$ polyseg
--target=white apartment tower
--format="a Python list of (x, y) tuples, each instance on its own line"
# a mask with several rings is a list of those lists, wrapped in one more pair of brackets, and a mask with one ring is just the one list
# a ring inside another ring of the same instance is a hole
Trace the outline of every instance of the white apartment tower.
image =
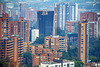
[(35, 41), (38, 36), (39, 38), (39, 30), (37, 29), (33, 29), (32, 32), (32, 38), (31, 39), (33, 43)]

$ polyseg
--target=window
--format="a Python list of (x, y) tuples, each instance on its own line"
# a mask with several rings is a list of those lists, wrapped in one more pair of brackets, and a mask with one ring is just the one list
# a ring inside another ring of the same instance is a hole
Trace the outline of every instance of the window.
[(80, 38), (83, 39), (83, 37)]
[(83, 27), (84, 25), (85, 24), (80, 25)]
[(57, 65), (54, 66), (57, 67)]
[(81, 42), (83, 42), (82, 40)]
[(64, 66), (66, 66), (65, 64)]
[(83, 51), (80, 52), (83, 53)]
[(69, 64), (67, 64), (67, 67), (69, 67)]

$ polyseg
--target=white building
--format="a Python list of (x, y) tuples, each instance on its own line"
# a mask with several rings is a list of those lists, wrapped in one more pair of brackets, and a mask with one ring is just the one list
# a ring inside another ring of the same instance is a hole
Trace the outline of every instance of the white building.
[(39, 30), (38, 29), (34, 29), (33, 28), (32, 32), (31, 36), (32, 34), (31, 41), (34, 42), (35, 41), (38, 36), (39, 38)]
[(76, 3), (71, 3), (65, 2), (63, 3), (54, 3), (54, 7), (55, 15), (54, 13), (55, 18), (54, 19), (55, 27), (60, 27), (63, 31), (65, 28), (65, 21), (77, 21), (78, 19), (78, 4)]
[(70, 13), (69, 11), (70, 15), (69, 14), (70, 17), (69, 21), (77, 21), (78, 19), (78, 4), (76, 3), (70, 3), (70, 8), (69, 9)]
[(64, 60), (63, 59), (63, 63), (57, 62), (59, 61), (55, 62), (54, 61), (48, 62), (42, 62), (39, 67), (74, 67), (75, 65), (74, 61)]

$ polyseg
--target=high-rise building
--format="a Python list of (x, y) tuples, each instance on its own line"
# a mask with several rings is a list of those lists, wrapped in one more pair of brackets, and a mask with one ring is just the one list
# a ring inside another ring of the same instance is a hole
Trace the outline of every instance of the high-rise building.
[(77, 21), (78, 19), (78, 4), (76, 3), (70, 3), (69, 10), (70, 11), (69, 14), (70, 12), (69, 17), (70, 17), (69, 20), (72, 21)]
[(53, 34), (53, 26), (54, 22), (53, 24), (54, 18), (54, 11), (48, 11), (44, 10), (42, 11), (37, 11), (37, 29), (39, 29), (39, 36), (43, 34), (44, 36), (48, 36)]
[(91, 21), (98, 21), (98, 18), (97, 13), (91, 12), (84, 12), (86, 13), (81, 13), (80, 16), (80, 21), (86, 20)]
[[(12, 67), (18, 67), (19, 63), (22, 63), (23, 59), (23, 40), (22, 36), (19, 35), (18, 36), (16, 32), (17, 29), (13, 28), (16, 26), (12, 24), (13, 25), (10, 25), (9, 18), (8, 19), (8, 14), (3, 13), (2, 16), (1, 18), (0, 16), (0, 60), (4, 58), (10, 57), (9, 58), (13, 61), (13, 65), (15, 65)], [(12, 30), (14, 29), (15, 31), (13, 32)], [(15, 23), (16, 25), (16, 22)], [(15, 34), (12, 34), (13, 33)]]
[(93, 38), (92, 37), (96, 38), (100, 37), (100, 21), (91, 21), (93, 22), (88, 22), (88, 29), (89, 33), (88, 31), (89, 38)]
[(31, 8), (26, 8), (25, 11), (25, 19), (27, 20), (31, 20), (31, 21), (35, 20), (35, 15), (36, 17), (35, 12), (36, 12), (35, 9), (30, 7)]
[(81, 61), (82, 59), (82, 61), (84, 64), (88, 63), (88, 57), (89, 45), (88, 32), (88, 30), (87, 21), (81, 21), (83, 22), (80, 21), (78, 25), (79, 29), (77, 30), (79, 31), (78, 36), (78, 57)]
[(7, 58), (8, 57), (13, 60), (13, 62), (15, 66), (13, 67), (18, 67), (16, 66), (20, 64), (18, 63), (22, 63), (23, 59), (23, 38), (18, 36), (12, 35), (14, 36), (8, 37), (3, 37), (3, 39), (0, 39), (0, 60), (4, 58)]
[(0, 3), (0, 14), (5, 13), (6, 13), (6, 8), (7, 10), (6, 6), (6, 3)]
[(0, 5), (0, 14), (2, 14), (1, 6), (1, 2)]
[(45, 48), (49, 48), (53, 50), (57, 50), (66, 51), (67, 53), (67, 37), (57, 36), (49, 36), (45, 37), (45, 39), (44, 44)]
[(66, 36), (71, 33), (78, 33), (78, 21), (66, 21), (65, 24), (65, 36)]
[(10, 31), (9, 28), (10, 30), (9, 23), (9, 19), (8, 14), (3, 13), (2, 16), (1, 18), (0, 16), (0, 39), (2, 39), (4, 37), (8, 37), (10, 35)]
[(19, 10), (18, 8), (19, 12), (19, 17), (24, 17), (25, 19), (25, 16), (26, 4), (25, 2), (19, 2), (19, 7), (18, 5)]
[[(78, 4), (76, 3), (71, 3), (66, 2), (62, 3), (55, 3), (54, 5), (55, 17), (54, 21), (55, 23), (55, 27), (60, 27), (63, 31), (65, 28), (65, 21), (77, 21), (78, 9)], [(56, 31), (55, 30), (55, 32), (56, 32)]]
[(6, 5), (7, 4), (3, 3), (3, 13), (6, 13)]
[(26, 20), (25, 21), (23, 17), (19, 17), (19, 20), (17, 21), (12, 21), (8, 22), (10, 23), (10, 35), (13, 35), (14, 34), (22, 36), (24, 39), (24, 43), (25, 41), (28, 45), (29, 43), (29, 36), (30, 26), (30, 22)]
[(38, 29), (33, 29), (32, 32), (31, 36), (32, 34), (31, 41), (32, 42), (34, 42), (35, 41), (38, 36), (39, 38), (39, 30)]
[(59, 26), (63, 31), (65, 26), (65, 21), (66, 21), (70, 18), (68, 17), (69, 13), (69, 3), (65, 2), (67, 3), (55, 3), (54, 6), (55, 16), (55, 20), (54, 18), (55, 22), (54, 20), (55, 24), (55, 28), (56, 26), (56, 24), (58, 28)]

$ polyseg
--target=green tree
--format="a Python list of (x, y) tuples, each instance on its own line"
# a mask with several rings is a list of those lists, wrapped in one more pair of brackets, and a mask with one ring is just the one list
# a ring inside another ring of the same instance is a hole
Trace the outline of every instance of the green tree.
[(1, 59), (0, 62), (0, 67), (10, 67), (10, 60), (7, 56), (7, 58)]
[(77, 47), (76, 47), (72, 49), (71, 49), (69, 45), (68, 46), (67, 50), (68, 48), (67, 52), (63, 51), (62, 54), (62, 58), (61, 56), (62, 59), (73, 60), (74, 59), (75, 60), (79, 60), (78, 57), (78, 51)]
[(36, 41), (32, 44), (44, 44), (44, 38), (45, 36), (43, 34), (41, 35), (40, 36), (36, 38)]
[(24, 64), (22, 65), (20, 66), (22, 67), (29, 67), (25, 64)]
[(23, 59), (24, 57), (23, 64), (24, 66), (28, 67), (32, 67), (32, 54), (28, 52), (27, 52), (23, 54)]
[(79, 61), (75, 61), (75, 67), (81, 67), (85, 64), (83, 62)]
[(57, 29), (57, 35), (64, 36), (65, 36), (65, 30), (61, 30), (58, 26)]
[(100, 57), (93, 56), (89, 56), (89, 59), (93, 62), (100, 62)]
[(90, 55), (89, 59), (93, 62), (100, 62), (100, 36), (98, 39), (94, 38), (90, 38), (89, 45), (89, 57)]

